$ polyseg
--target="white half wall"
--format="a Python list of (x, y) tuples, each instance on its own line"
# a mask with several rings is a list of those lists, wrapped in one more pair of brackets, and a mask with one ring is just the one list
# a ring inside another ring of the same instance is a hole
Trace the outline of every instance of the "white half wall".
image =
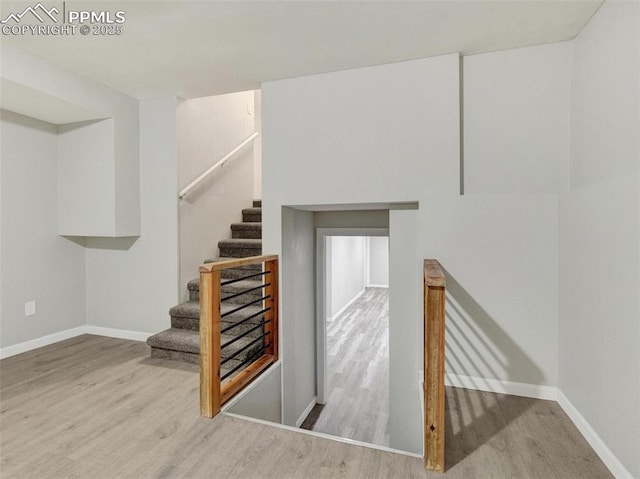
[(640, 139), (640, 5), (636, 2), (615, 2), (607, 1), (574, 41), (571, 122), (570, 190), (560, 197), (560, 283), (559, 388), (599, 438), (591, 445), (605, 444), (609, 451), (600, 455), (616, 477), (640, 477)]
[[(57, 208), (58, 188), (57, 180), (57, 127), (51, 124), (2, 110), (0, 127), (2, 136), (1, 151), (1, 188), (0, 211), (1, 227), (0, 262), (1, 266), (0, 317), (0, 347), (5, 348), (85, 325), (85, 252), (83, 244), (58, 236)], [(36, 315), (25, 316), (25, 302), (36, 301)]]
[[(183, 300), (187, 300), (186, 282), (198, 277), (198, 268), (207, 259), (218, 256), (218, 240), (231, 238), (230, 224), (242, 221), (241, 209), (251, 207), (254, 193), (254, 155), (255, 145), (248, 145), (229, 161), (180, 201), (180, 293)], [(178, 121), (179, 187), (183, 188), (226, 155), (254, 132), (254, 91), (238, 93), (180, 101), (178, 107)]]
[(169, 326), (168, 309), (177, 303), (178, 253), (177, 206), (177, 181), (176, 98), (167, 97), (140, 101), (140, 190), (141, 196), (142, 230), (139, 238), (88, 238), (86, 243), (87, 325), (96, 327), (136, 331), (146, 333), (155, 333)]
[(326, 298), (330, 300), (329, 307), (329, 317), (334, 318), (355, 298), (363, 292), (365, 287), (365, 238), (354, 236), (334, 236), (327, 239), (331, 244), (327, 249), (326, 263), (327, 271), (326, 276), (330, 292)]

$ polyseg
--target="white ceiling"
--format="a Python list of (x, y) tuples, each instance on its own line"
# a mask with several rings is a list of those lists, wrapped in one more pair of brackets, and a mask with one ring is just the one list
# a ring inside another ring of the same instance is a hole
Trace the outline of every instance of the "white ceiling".
[[(140, 98), (171, 94), (186, 98), (198, 97), (257, 88), (264, 81), (394, 62), (455, 52), (472, 54), (573, 39), (598, 9), (603, 0), (471, 1), (381, 1), (371, 2), (355, 1), (321, 2), (243, 1), (101, 1), (83, 2), (67, 1), (67, 8), (95, 10), (126, 11), (124, 33), (120, 36), (3, 36), (2, 40), (9, 42), (110, 87)], [(34, 3), (2, 1), (2, 16)], [(42, 1), (47, 7), (57, 3)]]

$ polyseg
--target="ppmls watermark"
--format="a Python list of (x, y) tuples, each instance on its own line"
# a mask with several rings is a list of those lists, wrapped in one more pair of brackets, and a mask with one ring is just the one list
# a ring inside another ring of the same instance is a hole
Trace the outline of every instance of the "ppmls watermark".
[(120, 10), (116, 11), (100, 10), (76, 10), (68, 7), (66, 1), (56, 6), (48, 7), (39, 2), (33, 6), (29, 6), (20, 12), (12, 12), (0, 21), (2, 35), (12, 35), (19, 36), (24, 35), (41, 36), (100, 35), (105, 36), (122, 35), (124, 31), (124, 25), (126, 21), (126, 12)]

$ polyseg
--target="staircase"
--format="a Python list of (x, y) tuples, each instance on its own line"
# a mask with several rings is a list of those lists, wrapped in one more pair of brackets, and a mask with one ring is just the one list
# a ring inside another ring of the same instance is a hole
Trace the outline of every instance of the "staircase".
[[(146, 342), (151, 348), (151, 357), (181, 361), (199, 364), (200, 339), (199, 334), (199, 318), (200, 314), (199, 295), (200, 281), (198, 277), (188, 283), (189, 300), (173, 307), (169, 311), (171, 319), (171, 328), (149, 337)], [(254, 200), (253, 207), (242, 210), (243, 223), (231, 224), (232, 239), (218, 241), (220, 257), (213, 259), (207, 259), (203, 262), (214, 262), (228, 259), (262, 255), (261, 200)], [(230, 299), (221, 305), (221, 314), (261, 298), (262, 291), (258, 289), (252, 292)], [(262, 334), (259, 327), (222, 350), (222, 359), (225, 359), (244, 347)], [(222, 281), (241, 278), (261, 271), (261, 264), (222, 270)], [(259, 302), (246, 308), (240, 313), (223, 316), (222, 329), (238, 322), (250, 315), (261, 310), (262, 306)], [(227, 296), (261, 285), (260, 281), (246, 279), (222, 287), (222, 295)], [(256, 317), (254, 321), (250, 320), (232, 330), (233, 334), (221, 334), (221, 344), (225, 343), (255, 327), (261, 318)], [(252, 356), (259, 346), (249, 348), (223, 365), (222, 373), (229, 371), (248, 357)]]

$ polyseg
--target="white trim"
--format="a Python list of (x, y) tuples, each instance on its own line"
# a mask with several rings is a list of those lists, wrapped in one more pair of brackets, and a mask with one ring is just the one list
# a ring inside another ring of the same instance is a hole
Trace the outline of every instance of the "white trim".
[(296, 421), (296, 427), (300, 427), (301, 425), (314, 407), (315, 407), (317, 398), (318, 397), (314, 396), (311, 401), (300, 416)]
[(366, 292), (366, 288), (365, 288), (358, 293), (346, 304), (337, 312), (332, 316), (327, 319), (330, 321), (332, 321), (336, 319), (343, 313), (359, 298)]
[(562, 391), (558, 390), (557, 395), (557, 401), (560, 406), (568, 416), (610, 471), (617, 479), (634, 479), (631, 474), (617, 458), (588, 422), (564, 394)]
[(285, 430), (326, 439), (350, 445), (359, 446), (402, 455), (417, 458), (423, 458), (423, 455), (400, 450), (378, 445), (330, 435), (313, 431), (306, 430), (291, 426), (271, 422), (255, 418), (239, 415), (234, 413), (224, 412), (224, 414), (231, 417)]
[(153, 333), (149, 333), (136, 331), (119, 329), (87, 325), (85, 333), (89, 334), (101, 336), (145, 342)]
[(524, 383), (476, 377), (446, 373), (445, 376), (445, 383), (447, 386), (458, 387), (496, 393), (513, 395), (533, 398), (547, 400), (557, 400), (558, 395), (558, 391), (556, 387), (543, 385), (536, 385)]
[(13, 345), (5, 347), (0, 349), (0, 359), (7, 358), (13, 356), (39, 348), (72, 338), (86, 333), (86, 327), (85, 325), (65, 330)]
[(384, 285), (378, 284), (367, 284), (366, 287), (369, 288), (389, 288), (389, 286), (388, 284)]
[(0, 348), (0, 360), (59, 342), (85, 334), (89, 334), (144, 342), (152, 333), (101, 327), (88, 325), (84, 325), (78, 327), (69, 329), (54, 333), (31, 340), (2, 348)]

